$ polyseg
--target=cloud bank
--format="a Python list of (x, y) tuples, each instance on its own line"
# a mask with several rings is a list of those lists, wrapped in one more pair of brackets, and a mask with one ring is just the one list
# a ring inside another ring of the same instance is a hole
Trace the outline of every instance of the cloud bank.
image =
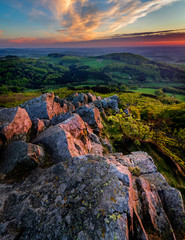
[(151, 32), (134, 33), (128, 34), (118, 34), (106, 38), (91, 40), (87, 40), (72, 42), (66, 42), (61, 40), (57, 40), (52, 38), (27, 38), (29, 37), (10, 39), (0, 39), (0, 45), (8, 47), (12, 46), (37, 47), (82, 47), (80, 48), (89, 47), (114, 47), (137, 46), (143, 46), (174, 45), (172, 46), (181, 45), (185, 45), (185, 29), (175, 30), (171, 30)]

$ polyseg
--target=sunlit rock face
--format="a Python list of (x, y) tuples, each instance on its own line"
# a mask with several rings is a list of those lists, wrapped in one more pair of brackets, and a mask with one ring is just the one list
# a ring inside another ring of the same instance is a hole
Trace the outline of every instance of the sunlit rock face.
[(37, 137), (37, 138), (32, 142), (37, 144), (40, 143), (47, 147), (51, 155), (52, 159), (52, 161), (57, 162), (59, 162), (68, 159), (68, 158), (82, 155), (90, 153), (92, 149), (92, 142), (90, 138), (92, 131), (88, 125), (84, 122), (78, 114), (73, 114), (71, 117), (61, 123), (58, 124), (49, 128)]
[(99, 131), (103, 128), (103, 126), (101, 122), (100, 112), (99, 112), (98, 108), (97, 108), (92, 104), (88, 105), (87, 105), (77, 108), (74, 112), (81, 116), (81, 117), (83, 120), (85, 122), (92, 128), (96, 131), (98, 132)]
[(30, 119), (26, 110), (19, 107), (14, 107), (16, 108), (5, 108), (0, 110), (0, 131), (6, 140), (11, 140), (12, 138), (17, 139), (19, 139), (24, 138), (30, 129), (32, 125), (32, 123)]
[[(0, 239), (5, 240), (17, 239), (22, 240), (41, 240), (45, 239), (52, 240), (70, 240), (74, 239), (85, 240), (112, 240), (116, 239), (123, 240), (151, 240), (155, 239), (166, 240), (184, 240), (185, 232), (185, 215), (182, 197), (179, 191), (171, 187), (157, 169), (152, 158), (146, 152), (134, 152), (129, 155), (124, 156), (120, 153), (113, 153), (113, 149), (109, 141), (102, 133), (103, 126), (100, 111), (105, 118), (107, 113), (119, 111), (118, 106), (119, 99), (116, 95), (110, 98), (102, 99), (90, 94), (75, 94), (66, 99), (60, 99), (51, 94), (45, 94), (24, 104), (25, 110), (19, 107), (10, 109), (1, 109), (1, 113), (0, 154)], [(24, 141), (18, 140), (24, 134)]]
[(62, 113), (65, 112), (61, 107), (59, 103), (57, 102), (55, 102), (55, 98), (54, 93), (47, 93), (37, 98), (30, 100), (26, 102), (21, 105), (22, 108), (25, 108), (28, 113), (31, 120), (38, 118), (41, 119), (49, 119)]

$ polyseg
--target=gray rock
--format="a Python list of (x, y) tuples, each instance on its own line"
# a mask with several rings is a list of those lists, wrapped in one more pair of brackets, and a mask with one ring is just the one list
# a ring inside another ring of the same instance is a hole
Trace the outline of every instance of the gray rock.
[[(32, 172), (24, 182), (10, 185), (0, 184), (0, 193), (1, 197), (0, 206), (0, 234), (5, 239), (10, 239), (19, 238), (20, 240), (49, 239), (55, 240), (62, 239), (87, 239), (91, 240), (134, 239), (153, 239), (153, 237), (163, 239), (174, 239), (183, 240), (184, 233), (183, 229), (185, 225), (184, 222), (185, 215), (181, 197), (178, 192), (169, 186), (161, 176), (156, 173), (143, 174), (137, 178), (131, 175), (127, 167), (115, 160), (124, 156), (112, 154), (112, 158), (90, 155), (75, 157), (46, 169), (38, 169)], [(175, 221), (181, 221), (180, 230)], [(171, 205), (174, 210), (168, 212)], [(160, 187), (158, 188), (159, 179), (161, 179)], [(174, 202), (178, 198), (177, 206)], [(137, 153), (131, 154), (136, 157)], [(141, 151), (138, 155), (141, 157)], [(173, 218), (170, 215), (174, 213)]]
[(59, 124), (57, 123), (61, 123), (66, 120), (72, 116), (72, 113), (71, 112), (67, 112), (67, 113), (57, 116), (51, 119), (50, 123), (52, 124), (50, 125), (54, 125), (52, 126)]
[(119, 97), (116, 95), (112, 95), (114, 96), (109, 97), (109, 99), (112, 99), (117, 101), (118, 103), (119, 101)]
[(106, 99), (101, 100), (102, 105), (104, 109), (110, 108), (114, 111), (118, 112), (119, 110), (118, 105), (119, 99), (117, 95), (113, 95), (115, 96), (104, 98)]
[(96, 96), (90, 93), (87, 94), (89, 104), (91, 102), (93, 102), (97, 100)]
[(39, 97), (28, 101), (22, 104), (21, 105), (22, 108), (25, 108), (28, 113), (31, 120), (38, 118), (41, 119), (51, 119), (51, 118), (60, 114), (64, 111), (63, 110), (61, 107), (59, 102), (55, 102), (54, 99), (55, 99), (54, 94), (55, 93), (46, 93)]
[[(99, 100), (93, 102), (94, 106), (98, 108), (100, 112), (104, 113), (104, 110), (105, 106), (103, 107), (102, 99), (101, 101)], [(106, 102), (106, 101), (105, 100), (105, 102)], [(108, 106), (107, 105), (107, 107), (108, 107)]]
[(96, 143), (101, 144), (99, 137), (95, 134), (94, 133), (90, 133), (89, 136), (91, 141)]
[[(1, 199), (0, 212), (0, 234), (4, 236), (21, 236), (20, 239), (75, 239), (77, 236), (81, 239), (93, 239), (97, 240), (106, 238), (110, 240), (112, 236), (117, 236), (119, 240), (127, 235), (127, 214), (123, 211), (127, 209), (129, 197), (125, 198), (125, 193), (126, 189), (122, 188), (116, 176), (109, 172), (109, 166), (104, 158), (93, 156), (84, 156), (71, 159), (67, 164), (61, 163), (46, 170), (38, 170), (34, 172), (21, 184), (11, 186), (11, 191), (7, 185), (0, 185)], [(114, 189), (117, 189), (116, 197), (119, 196), (119, 201), (123, 200), (124, 205), (119, 207), (120, 213), (113, 211), (119, 206), (119, 202), (117, 203), (111, 200), (111, 196), (114, 196)], [(14, 218), (14, 224), (8, 227), (8, 222)], [(84, 190), (81, 190), (82, 185)], [(6, 214), (1, 214), (3, 211)]]
[(135, 166), (133, 167), (138, 167), (140, 170), (141, 174), (156, 173), (157, 171), (157, 167), (155, 165), (153, 160), (147, 153), (143, 152), (134, 152), (129, 156), (128, 154), (128, 156), (133, 164)]
[(77, 108), (74, 112), (78, 114), (83, 120), (85, 122), (91, 127), (94, 129), (99, 130), (97, 129), (102, 129), (103, 127), (102, 123), (101, 122), (100, 112), (99, 112), (98, 108), (94, 107), (94, 105), (92, 104), (88, 104), (90, 105), (87, 105)]
[(101, 138), (102, 145), (106, 148), (109, 153), (113, 153), (113, 149), (111, 144), (110, 143), (107, 138)]
[(90, 152), (92, 146), (90, 140), (87, 135), (87, 127), (86, 125), (80, 117), (79, 115), (75, 114), (72, 115), (72, 116), (65, 121), (54, 126), (52, 126), (45, 131), (39, 135), (38, 134), (37, 138), (32, 142), (36, 144), (41, 143), (47, 148), (51, 155), (52, 161), (56, 163), (66, 160), (69, 158), (80, 155), (87, 154)]
[(118, 102), (116, 100), (112, 99), (108, 99), (107, 103), (108, 107), (117, 112), (119, 111), (118, 104)]
[(70, 101), (72, 105), (76, 106), (74, 107), (77, 108), (84, 105), (88, 103), (88, 96), (86, 94), (82, 93), (76, 93), (72, 95), (67, 98), (67, 101)]
[(46, 128), (47, 128), (51, 125), (50, 120), (46, 119), (42, 119), (42, 121), (43, 121)]
[(38, 165), (42, 165), (44, 163), (45, 155), (43, 148), (39, 146), (21, 141), (16, 141), (9, 144), (8, 145), (2, 154), (2, 158), (0, 162), (0, 172), (4, 174), (9, 174), (13, 173), (17, 175), (24, 175), (24, 173), (29, 172), (33, 169), (37, 167)]
[(185, 231), (185, 224), (184, 207), (182, 198), (181, 193), (177, 190), (173, 188), (169, 187), (171, 188), (164, 189), (160, 189), (158, 192), (163, 205), (164, 209), (169, 220), (178, 238), (180, 239), (184, 237), (183, 234)]

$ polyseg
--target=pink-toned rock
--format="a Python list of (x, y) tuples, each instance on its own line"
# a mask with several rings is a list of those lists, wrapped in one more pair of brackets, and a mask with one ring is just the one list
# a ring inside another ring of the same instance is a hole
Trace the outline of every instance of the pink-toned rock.
[(78, 114), (73, 114), (70, 118), (63, 122), (49, 128), (38, 136), (33, 142), (34, 143), (40, 143), (44, 145), (49, 151), (54, 162), (60, 162), (68, 159), (75, 156), (78, 156), (90, 153), (92, 147), (91, 142), (88, 136), (90, 133), (90, 129), (87, 125), (81, 118)]
[(77, 108), (74, 112), (78, 114), (83, 120), (84, 121), (91, 127), (96, 131), (94, 132), (99, 132), (103, 127), (102, 122), (101, 124), (101, 119), (99, 110), (92, 104), (87, 104), (87, 105)]
[(150, 185), (144, 178), (140, 177), (137, 181), (137, 187), (139, 191), (140, 195), (140, 201), (138, 201), (137, 210), (139, 212), (140, 216), (141, 219), (145, 228), (147, 228), (147, 224), (151, 226), (151, 231), (155, 232), (158, 235), (162, 237), (162, 236), (167, 238), (165, 239), (175, 239), (175, 236), (173, 231), (171, 231), (172, 227), (166, 214), (163, 208), (163, 207), (162, 203), (155, 186), (150, 186)]
[(45, 125), (44, 121), (37, 118), (38, 119), (34, 119), (32, 122), (33, 124), (33, 128), (36, 135), (37, 135), (43, 131), (45, 130)]
[(76, 93), (72, 95), (67, 98), (67, 101), (72, 103), (73, 104), (75, 108), (77, 108), (84, 105), (88, 103), (88, 96), (86, 94), (82, 93)]
[(12, 173), (20, 176), (25, 174), (26, 172), (30, 172), (31, 170), (35, 168), (39, 165), (43, 165), (45, 157), (44, 149), (40, 146), (39, 146), (21, 141), (16, 141), (8, 144), (8, 145), (2, 154), (2, 158), (0, 162), (0, 173), (8, 174)]
[(97, 100), (96, 96), (90, 93), (87, 94), (88, 98), (88, 102), (93, 102)]
[(19, 107), (14, 107), (16, 108), (9, 108), (1, 109), (0, 112), (0, 126), (1, 132), (6, 138), (8, 140), (13, 139), (11, 138), (16, 137), (16, 139), (20, 139), (27, 134), (32, 125), (32, 123), (30, 119), (26, 110)]
[(60, 103), (55, 101), (54, 93), (46, 93), (39, 97), (28, 101), (22, 104), (21, 107), (26, 109), (31, 119), (32, 120), (37, 118), (42, 119), (50, 119), (53, 117), (65, 112), (62, 108), (60, 104)]
[(75, 110), (75, 106), (71, 103), (69, 102), (67, 103), (68, 111), (73, 112)]
[(62, 99), (60, 99), (57, 95), (54, 99), (55, 102), (59, 104), (60, 104), (61, 108), (62, 108), (61, 113), (63, 113), (63, 114), (67, 112), (68, 112), (68, 102), (66, 100)]
[(102, 98), (103, 97), (99, 96), (98, 95), (97, 100), (102, 100)]

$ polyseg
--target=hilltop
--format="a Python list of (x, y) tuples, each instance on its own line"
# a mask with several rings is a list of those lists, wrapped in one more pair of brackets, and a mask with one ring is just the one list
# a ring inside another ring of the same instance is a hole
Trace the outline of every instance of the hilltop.
[[(2, 240), (9, 239), (90, 239), (133, 239), (137, 240), (146, 239), (173, 239), (183, 240), (185, 232), (185, 215), (182, 197), (180, 192), (169, 185), (165, 178), (158, 170), (152, 158), (146, 152), (140, 151), (125, 155), (115, 152), (115, 139), (124, 145), (123, 139), (135, 139), (135, 144), (146, 141), (152, 138), (149, 127), (134, 117), (134, 108), (125, 108), (126, 100), (115, 95), (103, 98), (89, 93), (77, 93), (61, 98), (53, 93), (47, 93), (23, 103), (19, 107), (9, 108), (1, 108), (0, 113), (0, 121), (1, 127), (0, 140), (0, 166), (1, 172), (0, 195), (1, 199), (0, 210), (0, 232)], [(163, 151), (170, 166), (183, 179), (184, 163), (170, 157)], [(129, 103), (139, 100), (130, 96)], [(135, 108), (135, 115), (139, 113)]]

